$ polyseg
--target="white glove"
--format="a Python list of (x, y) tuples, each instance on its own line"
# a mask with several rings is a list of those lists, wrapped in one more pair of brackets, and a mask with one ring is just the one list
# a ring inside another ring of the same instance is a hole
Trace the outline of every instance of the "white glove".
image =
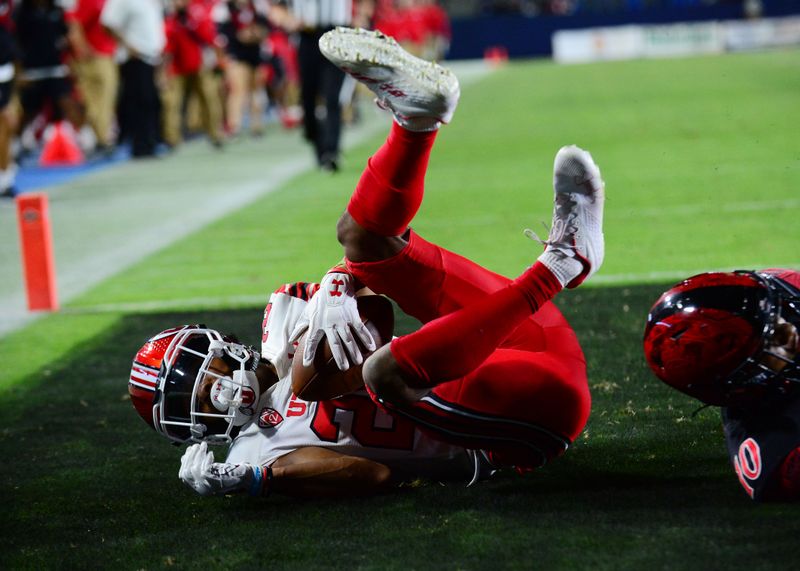
[(373, 337), (361, 320), (356, 301), (352, 276), (344, 272), (331, 271), (323, 278), (318, 291), (309, 302), (289, 339), (290, 344), (296, 342), (302, 335), (304, 331), (308, 329), (303, 356), (303, 365), (307, 366), (311, 365), (318, 346), (321, 340), (326, 337), (336, 363), (340, 370), (347, 370), (351, 363), (357, 365), (363, 363), (363, 356), (355, 338), (354, 333), (369, 351), (374, 351), (376, 347)]
[(252, 477), (252, 466), (247, 464), (237, 465), (222, 463), (214, 463), (214, 453), (208, 450), (206, 442), (189, 446), (181, 459), (181, 466), (179, 472), (180, 479), (202, 496), (221, 494), (243, 490), (248, 486)]

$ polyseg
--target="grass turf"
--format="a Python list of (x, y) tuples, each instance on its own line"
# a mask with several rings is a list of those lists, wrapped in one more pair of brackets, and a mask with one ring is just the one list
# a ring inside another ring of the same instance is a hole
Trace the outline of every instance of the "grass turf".
[[(514, 274), (531, 261), (534, 251), (520, 237), (520, 229), (550, 216), (549, 181), (552, 157), (559, 145), (574, 142), (593, 150), (608, 184), (606, 263), (594, 286), (561, 295), (558, 301), (577, 331), (587, 354), (594, 406), (586, 432), (565, 457), (530, 477), (503, 476), (471, 489), (431, 484), (374, 499), (318, 502), (195, 497), (176, 477), (180, 452), (146, 431), (127, 401), (125, 383), (132, 354), (147, 336), (169, 325), (200, 320), (256, 343), (262, 306), (228, 307), (224, 295), (264, 295), (282, 281), (316, 278), (339, 256), (332, 229), (364, 160), (380, 140), (352, 151), (340, 176), (303, 175), (282, 190), (184, 240), (87, 293), (62, 312), (3, 339), (0, 345), (0, 454), (5, 460), (0, 487), (5, 514), (0, 531), (0, 566), (4, 569), (87, 568), (273, 568), (456, 569), (501, 568), (649, 569), (798, 568), (793, 546), (799, 530), (796, 506), (757, 506), (747, 502), (727, 462), (717, 412), (708, 408), (691, 417), (698, 405), (654, 382), (641, 357), (640, 340), (646, 311), (671, 276), (712, 267), (797, 265), (794, 182), (800, 168), (795, 139), (800, 110), (796, 104), (800, 78), (794, 71), (797, 51), (682, 60), (561, 67), (542, 62), (514, 64), (466, 91), (454, 123), (442, 132), (430, 167), (428, 195), (415, 227), (422, 233), (503, 273)], [(99, 305), (155, 301), (196, 304), (190, 311), (166, 313), (98, 310)]]
[(5, 568), (265, 568), (469, 569), (488, 568), (660, 568), (677, 569), (720, 568), (743, 562), (754, 568), (777, 569), (796, 535), (796, 509), (791, 506), (754, 506), (745, 499), (726, 461), (717, 414), (709, 409), (690, 419), (696, 405), (650, 380), (638, 349), (642, 316), (661, 285), (630, 288), (595, 288), (565, 295), (561, 304), (581, 335), (590, 365), (595, 412), (583, 437), (564, 458), (526, 479), (507, 475), (476, 487), (430, 484), (375, 499), (301, 502), (276, 497), (256, 502), (244, 497), (201, 499), (182, 486), (175, 476), (181, 450), (165, 445), (132, 414), (120, 378), (130, 358), (130, 348), (164, 323), (193, 321), (202, 315), (226, 329), (245, 330), (260, 316), (257, 309), (124, 316), (102, 334), (83, 342), (68, 358), (42, 372), (47, 382), (6, 392), (0, 410), (4, 418), (13, 418), (0, 435), (0, 452), (8, 460), (1, 479), (8, 493), (1, 540)]

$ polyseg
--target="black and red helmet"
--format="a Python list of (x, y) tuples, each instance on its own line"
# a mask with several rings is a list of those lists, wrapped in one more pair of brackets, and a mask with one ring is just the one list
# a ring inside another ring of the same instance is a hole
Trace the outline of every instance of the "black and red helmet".
[[(771, 274), (747, 271), (705, 273), (693, 276), (673, 286), (658, 299), (649, 312), (644, 335), (644, 351), (647, 362), (658, 378), (667, 384), (707, 404), (721, 406), (752, 404), (759, 401), (769, 392), (785, 392), (800, 381), (797, 359), (789, 360), (772, 352), (770, 341), (781, 318), (800, 328), (800, 290)], [(785, 366), (779, 371), (766, 365), (763, 360), (769, 355), (783, 361)]]
[[(176, 443), (205, 441), (214, 444), (228, 443), (238, 434), (240, 426), (251, 417), (258, 397), (258, 381), (247, 376), (255, 371), (260, 360), (260, 354), (254, 349), (203, 325), (185, 325), (165, 330), (150, 338), (137, 352), (133, 361), (128, 387), (132, 403), (140, 417), (159, 433)], [(209, 402), (218, 401), (213, 410), (204, 410), (201, 402), (200, 385), (209, 378), (216, 381), (214, 396)], [(214, 358), (220, 358), (231, 371), (229, 375), (221, 374), (211, 366)], [(221, 402), (220, 396), (225, 396), (225, 403)]]

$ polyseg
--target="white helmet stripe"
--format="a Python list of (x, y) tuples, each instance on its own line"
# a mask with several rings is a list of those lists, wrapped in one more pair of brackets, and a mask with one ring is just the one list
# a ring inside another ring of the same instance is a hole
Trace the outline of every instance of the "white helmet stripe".
[(155, 384), (149, 384), (145, 382), (141, 382), (131, 377), (129, 384), (133, 385), (140, 388), (150, 391), (155, 392)]
[(150, 390), (155, 390), (157, 383), (157, 379), (158, 371), (153, 368), (141, 366), (135, 363), (131, 371), (130, 382), (135, 385)]

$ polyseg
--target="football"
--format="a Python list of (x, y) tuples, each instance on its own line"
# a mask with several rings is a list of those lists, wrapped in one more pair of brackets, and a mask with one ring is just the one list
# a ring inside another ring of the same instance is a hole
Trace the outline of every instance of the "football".
[[(308, 366), (303, 365), (303, 356), (307, 332), (300, 339), (293, 359), (291, 372), (293, 393), (305, 401), (330, 400), (363, 387), (362, 365), (352, 366), (346, 371), (339, 370), (328, 344), (327, 339), (323, 338), (318, 347), (312, 364)], [(377, 295), (357, 297), (358, 310), (363, 322), (375, 339), (377, 348), (391, 341), (394, 325), (394, 316), (392, 304), (387, 298)], [(365, 359), (371, 353), (356, 339)]]

